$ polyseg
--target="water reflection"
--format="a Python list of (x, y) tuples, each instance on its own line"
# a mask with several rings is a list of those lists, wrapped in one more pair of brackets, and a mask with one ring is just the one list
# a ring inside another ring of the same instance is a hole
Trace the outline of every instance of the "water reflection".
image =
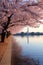
[[(35, 59), (32, 57), (30, 56), (29, 58), (29, 52), (30, 54), (29, 50), (30, 52), (29, 48), (29, 44), (27, 44), (27, 37), (18, 37), (20, 36), (16, 37), (13, 36), (12, 43), (12, 52), (11, 61), (11, 65), (39, 65), (39, 60), (36, 60), (36, 57)], [(29, 38), (29, 37), (28, 36), (28, 38)]]

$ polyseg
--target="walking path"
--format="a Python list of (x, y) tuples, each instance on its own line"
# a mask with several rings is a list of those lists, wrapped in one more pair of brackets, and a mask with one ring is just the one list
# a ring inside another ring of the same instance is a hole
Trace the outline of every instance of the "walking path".
[(11, 46), (12, 48), (11, 40), (8, 39), (8, 41), (7, 39), (5, 43), (0, 43), (0, 65), (11, 65)]

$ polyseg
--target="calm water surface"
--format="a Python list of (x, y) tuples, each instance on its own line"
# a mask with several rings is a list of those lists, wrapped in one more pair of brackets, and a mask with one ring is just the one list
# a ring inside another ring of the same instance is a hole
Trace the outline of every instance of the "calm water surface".
[(14, 36), (14, 40), (15, 38), (16, 40), (17, 41), (19, 46), (20, 46), (22, 50), (21, 51), (22, 56), (30, 57), (36, 59), (38, 59), (40, 63), (40, 65), (43, 65), (43, 36), (32, 36), (24, 37), (18, 36)]

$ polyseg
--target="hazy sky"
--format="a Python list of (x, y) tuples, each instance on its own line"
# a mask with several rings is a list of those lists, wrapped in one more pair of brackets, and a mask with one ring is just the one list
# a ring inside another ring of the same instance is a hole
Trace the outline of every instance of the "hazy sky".
[(29, 31), (32, 32), (43, 32), (43, 24), (42, 26), (41, 24), (39, 28), (35, 28), (29, 27)]
[[(28, 27), (30, 33), (31, 32), (43, 32), (43, 25), (39, 25), (41, 26), (37, 28), (32, 27)], [(25, 32), (27, 31), (27, 27), (25, 27), (21, 30), (19, 31), (22, 32), (20, 31)]]

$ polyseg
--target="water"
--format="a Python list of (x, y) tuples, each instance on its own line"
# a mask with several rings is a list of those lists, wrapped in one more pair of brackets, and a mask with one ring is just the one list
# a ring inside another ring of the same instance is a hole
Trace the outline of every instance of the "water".
[(39, 61), (40, 65), (43, 65), (43, 36), (31, 36), (25, 37), (27, 36), (23, 37), (19, 36), (15, 36), (14, 38), (16, 41), (19, 47), (21, 47), (21, 55), (24, 56), (36, 59), (40, 60)]

